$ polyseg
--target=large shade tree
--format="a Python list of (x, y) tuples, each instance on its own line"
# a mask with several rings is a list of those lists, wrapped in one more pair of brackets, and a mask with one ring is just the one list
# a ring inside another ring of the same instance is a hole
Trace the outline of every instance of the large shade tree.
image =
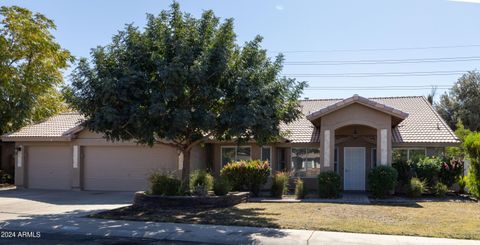
[(112, 43), (106, 46), (93, 49), (91, 61), (81, 60), (73, 75), (71, 94), (68, 99), (71, 105), (86, 116), (85, 126), (95, 132), (104, 133), (109, 140), (134, 140), (143, 144), (166, 144), (176, 147), (183, 156), (183, 178), (190, 173), (190, 152), (192, 147), (201, 144), (211, 137), (220, 140), (232, 140), (239, 143), (251, 140), (263, 144), (277, 140), (280, 135), (279, 124), (292, 122), (298, 118), (301, 113), (298, 100), (306, 83), (280, 76), (283, 60), (282, 55), (271, 61), (260, 45), (262, 38), (258, 37), (240, 47), (236, 43), (232, 18), (221, 22), (212, 11), (205, 11), (199, 20), (181, 11), (177, 3), (173, 3), (171, 9), (161, 12), (158, 16), (148, 15), (145, 30), (130, 25), (113, 37)]
[(41, 120), (66, 109), (62, 96), (58, 89), (63, 83), (62, 69), (66, 68), (69, 62), (73, 59), (69, 52), (62, 48), (55, 40), (51, 32), (55, 27), (53, 21), (38, 13), (34, 13), (21, 7), (0, 7), (0, 135), (17, 129), (29, 123)]
[(480, 131), (480, 73), (476, 71), (472, 71), (461, 76), (452, 88), (450, 92), (442, 95), (439, 102), (435, 105), (439, 113), (452, 128), (455, 128), (457, 122), (461, 121), (465, 127), (471, 130), (476, 131)]

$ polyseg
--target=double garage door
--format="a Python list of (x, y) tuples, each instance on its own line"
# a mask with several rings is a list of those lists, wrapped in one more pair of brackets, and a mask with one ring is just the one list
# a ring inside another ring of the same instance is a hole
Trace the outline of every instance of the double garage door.
[[(81, 169), (81, 179), (83, 190), (131, 191), (145, 190), (148, 186), (148, 177), (151, 172), (155, 170), (174, 171), (177, 167), (177, 154), (175, 149), (171, 147), (161, 146), (157, 146), (152, 148), (140, 146), (82, 146)], [(73, 158), (73, 151), (72, 146), (28, 146), (28, 164), (27, 168), (28, 184), (28, 188), (49, 189), (71, 189), (72, 184), (73, 170), (72, 166)]]

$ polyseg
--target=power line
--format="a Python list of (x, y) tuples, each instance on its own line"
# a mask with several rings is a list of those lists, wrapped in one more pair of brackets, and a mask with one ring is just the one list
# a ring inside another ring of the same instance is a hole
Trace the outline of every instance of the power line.
[(381, 60), (377, 59), (369, 60), (341, 60), (337, 61), (333, 60), (327, 61), (329, 60), (319, 61), (295, 61), (285, 62), (285, 65), (314, 65), (319, 66), (326, 65), (324, 66), (331, 65), (352, 65), (359, 64), (363, 65), (374, 64), (391, 64), (414, 63), (434, 63), (453, 62), (476, 61), (480, 61), (480, 56), (470, 56), (466, 57), (452, 57), (430, 58), (424, 58), (402, 59), (385, 59)]
[(441, 76), (456, 75), (460, 75), (465, 73), (468, 71), (424, 71), (420, 72), (393, 72), (371, 73), (329, 73), (307, 74), (308, 73), (298, 74), (293, 73), (291, 74), (282, 74), (283, 76), (304, 77), (326, 77), (330, 78), (335, 77), (395, 77), (418, 76)]
[(414, 50), (418, 50), (441, 49), (446, 49), (461, 48), (480, 47), (480, 44), (473, 44), (471, 45), (456, 45), (434, 46), (412, 47), (387, 48), (375, 48), (353, 49), (342, 49), (320, 50), (297, 50), (277, 51), (273, 51), (271, 52), (278, 53), (285, 53), (283, 54), (290, 53), (324, 53), (347, 52), (366, 52), (389, 51), (395, 51)]

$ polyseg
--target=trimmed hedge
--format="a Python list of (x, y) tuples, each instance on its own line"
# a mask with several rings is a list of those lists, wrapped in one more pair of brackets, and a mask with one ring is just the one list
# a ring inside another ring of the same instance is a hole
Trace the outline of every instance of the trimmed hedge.
[(268, 161), (263, 162), (259, 160), (251, 160), (249, 161), (241, 161), (229, 163), (221, 169), (221, 176), (227, 179), (232, 185), (233, 190), (237, 191), (241, 191), (246, 190), (251, 191), (254, 196), (258, 196), (261, 186), (266, 183), (270, 174), (270, 167)]
[(149, 189), (148, 194), (155, 195), (174, 196), (183, 195), (182, 181), (176, 178), (173, 174), (169, 173), (157, 172), (153, 172), (149, 177), (149, 184), (150, 188)]
[(398, 174), (396, 169), (392, 167), (388, 166), (378, 166), (369, 171), (368, 180), (369, 187), (374, 197), (384, 197), (388, 195), (390, 191), (394, 190)]
[(341, 189), (341, 177), (336, 173), (332, 171), (325, 171), (327, 172), (323, 172), (318, 175), (318, 187), (319, 197), (324, 198), (335, 198), (339, 196)]

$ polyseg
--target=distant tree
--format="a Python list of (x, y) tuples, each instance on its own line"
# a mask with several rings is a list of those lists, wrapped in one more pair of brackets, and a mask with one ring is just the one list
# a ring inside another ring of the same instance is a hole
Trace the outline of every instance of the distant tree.
[(442, 95), (439, 102), (436, 106), (438, 112), (452, 128), (455, 128), (455, 124), (459, 121), (461, 121), (465, 127), (473, 131), (477, 131), (480, 130), (480, 73), (476, 71), (471, 71), (459, 78), (450, 92)]
[(437, 86), (433, 86), (430, 93), (427, 95), (427, 99), (430, 104), (433, 105), (434, 103), (434, 99), (436, 95), (437, 91)]
[(129, 25), (115, 36), (110, 45), (93, 49), (91, 63), (81, 60), (73, 75), (72, 87), (68, 101), (87, 118), (85, 125), (95, 132), (104, 133), (109, 140), (135, 140), (140, 143), (151, 145), (158, 143), (176, 147), (183, 155), (183, 177), (187, 178), (190, 171), (190, 152), (193, 147), (200, 144), (213, 137), (220, 140), (232, 140), (241, 143), (252, 139), (261, 145), (276, 140), (280, 136), (279, 124), (292, 122), (298, 118), (301, 113), (298, 100), (306, 83), (280, 76), (284, 57), (278, 56), (273, 62), (268, 58), (266, 50), (260, 48), (261, 37), (257, 37), (242, 47), (236, 45), (232, 19), (227, 19), (222, 24), (212, 11), (205, 11), (199, 20), (189, 14), (180, 12), (179, 4), (173, 3), (170, 10), (161, 12), (158, 16), (148, 15), (148, 20), (144, 31)]
[(62, 69), (67, 67), (68, 63), (72, 58), (69, 52), (61, 48), (49, 31), (56, 29), (53, 21), (38, 13), (33, 13), (25, 8), (13, 7), (0, 7), (0, 128), (0, 134), (16, 130), (28, 123), (44, 119), (66, 108), (58, 88), (63, 82)]

